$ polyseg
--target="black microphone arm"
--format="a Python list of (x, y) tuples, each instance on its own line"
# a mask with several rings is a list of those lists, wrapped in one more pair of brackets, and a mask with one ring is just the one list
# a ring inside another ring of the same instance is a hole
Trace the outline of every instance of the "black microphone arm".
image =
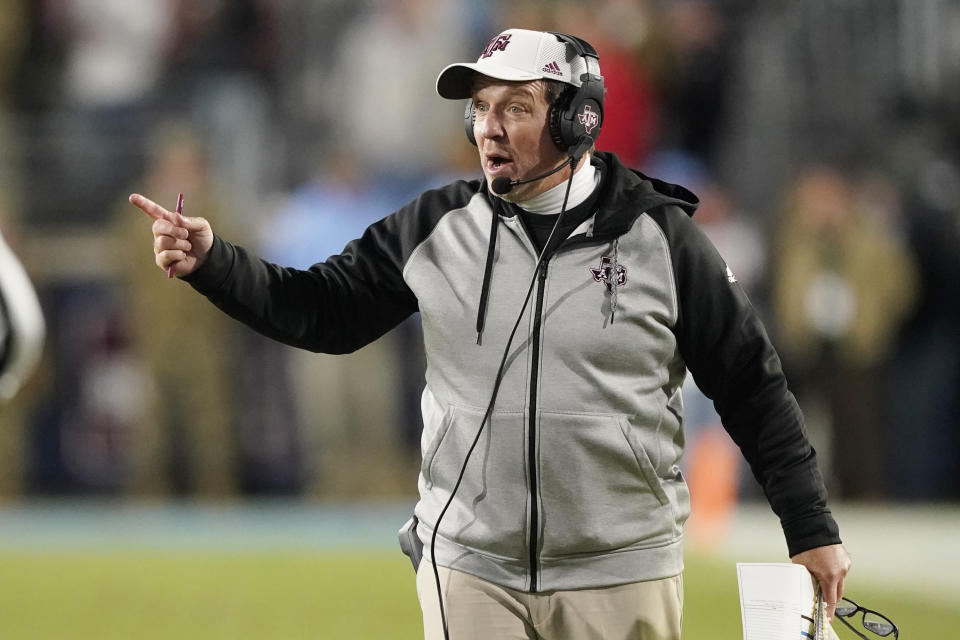
[(558, 172), (570, 164), (569, 160), (542, 174), (532, 178), (524, 179), (510, 180), (508, 177), (502, 176), (495, 178), (491, 183), (491, 190), (498, 195), (503, 195), (509, 192), (515, 187), (519, 185), (541, 180)]
[(568, 151), (569, 160), (548, 171), (532, 178), (512, 180), (504, 176), (497, 177), (492, 181), (490, 186), (492, 191), (498, 195), (505, 195), (515, 187), (524, 184), (541, 180), (546, 178), (558, 172), (569, 165), (575, 169), (576, 165), (582, 156), (593, 144), (594, 140), (591, 136), (585, 135), (580, 137), (577, 144)]

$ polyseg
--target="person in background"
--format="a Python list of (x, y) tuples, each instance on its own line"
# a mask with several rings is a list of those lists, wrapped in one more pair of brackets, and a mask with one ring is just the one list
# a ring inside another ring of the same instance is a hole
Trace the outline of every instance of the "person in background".
[[(419, 414), (415, 415), (415, 425), (407, 429), (401, 395), (403, 333), (394, 330), (363, 349), (346, 356), (319, 354), (283, 347), (282, 358), (289, 373), (289, 384), (284, 391), (291, 397), (304, 425), (304, 442), (310, 467), (309, 494), (314, 496), (367, 494), (380, 496), (391, 491), (402, 491), (410, 471), (411, 447), (419, 442)], [(316, 173), (291, 193), (264, 226), (258, 253), (268, 260), (306, 270), (319, 259), (338, 254), (352, 240), (398, 202), (392, 193), (384, 193), (378, 180), (362, 166), (350, 149), (327, 148), (316, 161)], [(419, 409), (419, 382), (411, 381), (417, 388), (414, 402)], [(404, 436), (416, 428), (409, 445)]]
[(885, 489), (883, 385), (897, 335), (916, 300), (917, 274), (914, 257), (883, 220), (884, 205), (869, 196), (870, 184), (859, 190), (848, 174), (835, 166), (817, 163), (799, 171), (788, 193), (788, 206), (773, 248), (773, 310), (787, 368), (797, 376), (799, 394), (810, 402), (819, 401), (826, 409), (830, 447), (829, 469), (841, 495), (846, 499), (878, 499)]
[[(194, 308), (184, 290), (171, 282), (159, 287), (151, 286), (152, 269), (136, 258), (135, 250), (143, 236), (143, 229), (118, 210), (111, 229), (123, 254), (123, 268), (119, 281), (124, 301), (124, 324), (130, 339), (130, 349), (139, 362), (150, 363), (140, 371), (147, 379), (144, 413), (136, 422), (137, 436), (131, 440), (133, 451), (131, 491), (146, 496), (196, 494), (208, 497), (232, 495), (237, 490), (237, 385), (239, 380), (230, 357), (239, 340), (237, 327), (211, 309)], [(222, 229), (231, 224), (217, 207), (216, 191), (209, 173), (205, 150), (192, 129), (178, 122), (167, 122), (156, 128), (151, 137), (149, 166), (140, 181), (173, 204), (180, 189), (186, 194), (185, 210), (201, 210)], [(191, 353), (189, 370), (168, 354), (184, 349)]]

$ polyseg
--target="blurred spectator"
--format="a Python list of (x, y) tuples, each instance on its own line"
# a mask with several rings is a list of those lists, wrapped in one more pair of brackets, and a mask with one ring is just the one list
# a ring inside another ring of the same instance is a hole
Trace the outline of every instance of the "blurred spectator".
[(172, 85), (200, 87), (203, 78), (226, 73), (244, 73), (254, 75), (266, 81), (273, 79), (275, 65), (284, 42), (278, 31), (277, 5), (267, 0), (175, 0), (168, 3), (174, 7), (174, 35), (168, 62), (172, 75), (166, 79)]
[(663, 22), (669, 55), (669, 61), (662, 75), (663, 89), (663, 115), (661, 143), (665, 146), (693, 153), (711, 164), (717, 160), (716, 153), (724, 121), (730, 76), (731, 53), (722, 10), (717, 3), (710, 0), (673, 0), (665, 4)]
[(164, 0), (143, 0), (133, 3), (122, 0), (51, 0), (46, 3), (49, 17), (66, 46), (67, 54), (64, 82), (64, 95), (68, 103), (91, 112), (131, 107), (142, 103), (152, 94), (162, 70), (171, 32), (172, 4)]
[(40, 184), (58, 184), (71, 196), (47, 203), (60, 216), (91, 222), (108, 210), (108, 203), (117, 185), (129, 182), (142, 168), (143, 138), (169, 42), (172, 25), (172, 4), (166, 0), (144, 0), (133, 3), (126, 0), (51, 0), (44, 4), (44, 23), (63, 49), (65, 57), (50, 128), (46, 132), (53, 137), (55, 151), (38, 166)]
[(912, 255), (882, 223), (875, 210), (866, 210), (855, 197), (855, 186), (839, 169), (828, 166), (810, 166), (799, 173), (788, 193), (788, 206), (771, 253), (774, 261), (773, 305), (785, 367), (796, 383), (802, 403), (820, 400), (828, 409), (831, 450), (826, 457), (831, 461), (832, 480), (843, 498), (880, 498), (886, 487), (883, 465), (884, 447), (883, 377), (898, 330), (914, 302), (916, 277)]
[(377, 182), (405, 193), (442, 165), (450, 128), (439, 123), (455, 123), (456, 110), (436, 98), (434, 91), (436, 75), (449, 59), (465, 54), (465, 26), (459, 15), (458, 3), (453, 0), (410, 0), (403, 2), (379, 0), (348, 28), (336, 53), (335, 70), (325, 94), (328, 121), (337, 136), (333, 143), (349, 141), (365, 169), (377, 177)]
[(326, 154), (316, 164), (314, 178), (296, 189), (282, 205), (277, 214), (264, 223), (261, 230), (263, 255), (266, 259), (301, 269), (341, 252), (347, 242), (360, 236), (366, 227), (388, 214), (399, 205), (379, 191), (356, 156), (349, 150), (335, 150)]
[(556, 3), (553, 18), (556, 30), (576, 34), (591, 44), (597, 51), (603, 72), (605, 89), (604, 114), (604, 132), (597, 144), (598, 149), (615, 152), (627, 166), (641, 166), (653, 149), (660, 106), (659, 90), (655, 83), (655, 67), (662, 45), (658, 38), (659, 24), (651, 2), (645, 1), (604, 0), (588, 4), (565, 0)]
[(208, 149), (208, 168), (217, 183), (230, 186), (220, 197), (229, 199), (224, 205), (234, 211), (236, 228), (249, 234), (257, 224), (253, 217), (263, 195), (283, 172), (283, 164), (277, 160), (276, 140), (280, 139), (277, 113), (279, 105), (270, 97), (276, 82), (277, 67), (284, 51), (284, 39), (278, 32), (280, 4), (266, 0), (176, 0), (169, 3), (174, 9), (170, 51), (160, 84), (162, 92), (158, 100), (164, 112), (186, 116), (204, 135)]
[(916, 307), (907, 324), (892, 368), (890, 381), (891, 445), (886, 462), (889, 468), (898, 470), (891, 488), (895, 498), (910, 499), (960, 499), (960, 469), (956, 463), (960, 450), (960, 249), (960, 166), (947, 155), (939, 154), (917, 163), (915, 179), (907, 196), (906, 222), (910, 246), (916, 254), (919, 272), (919, 289)]
[[(403, 484), (404, 461), (413, 460), (419, 440), (419, 395), (423, 382), (422, 367), (417, 377), (407, 383), (403, 348), (420, 331), (417, 323), (410, 320), (377, 341), (350, 355), (315, 354), (298, 349), (282, 347), (299, 415), (307, 427), (309, 463), (319, 465), (319, 470), (313, 468), (311, 494), (390, 493)], [(379, 188), (351, 150), (334, 150), (316, 164), (316, 177), (297, 189), (263, 228), (261, 255), (267, 260), (304, 269), (342, 251), (348, 242), (361, 236), (367, 227), (399, 207), (393, 191)], [(408, 387), (415, 389), (414, 416), (403, 406)], [(368, 470), (362, 476), (353, 472), (360, 466)]]
[(0, 115), (7, 108), (12, 101), (11, 91), (15, 79), (14, 75), (19, 63), (19, 59), (28, 40), (26, 1), (22, 0), (7, 0), (0, 11)]
[[(150, 393), (143, 413), (136, 421), (134, 475), (131, 488), (136, 494), (175, 494), (226, 495), (236, 490), (237, 452), (237, 375), (231, 359), (239, 344), (237, 327), (211, 306), (196, 305), (186, 287), (163, 281), (163, 276), (143, 248), (144, 221), (124, 206), (117, 209), (112, 229), (118, 239), (113, 246), (122, 247), (124, 266), (119, 283), (123, 287), (126, 315), (123, 321), (130, 336), (132, 352), (138, 359)], [(207, 160), (194, 132), (175, 124), (155, 129), (150, 145), (153, 151), (147, 173), (136, 183), (138, 188), (169, 196), (171, 208), (179, 191), (185, 194), (185, 213), (194, 212), (231, 229), (231, 220), (225, 219), (207, 169)], [(185, 350), (192, 355), (189, 370), (168, 355)]]
[(116, 287), (100, 278), (84, 274), (71, 278), (62, 278), (44, 287), (44, 304), (50, 319), (49, 336), (51, 371), (44, 389), (45, 398), (33, 406), (27, 431), (29, 442), (29, 460), (27, 464), (27, 489), (32, 492), (50, 494), (96, 493), (117, 494), (128, 485), (132, 468), (132, 446), (136, 443), (134, 428), (144, 405), (144, 379), (139, 364), (133, 360)]

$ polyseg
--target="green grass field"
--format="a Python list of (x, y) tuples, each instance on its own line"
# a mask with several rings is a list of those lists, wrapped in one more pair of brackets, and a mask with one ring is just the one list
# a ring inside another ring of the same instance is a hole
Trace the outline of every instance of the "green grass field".
[[(0, 551), (0, 639), (104, 640), (109, 639), (285, 639), (328, 638), (357, 640), (393, 638), (403, 640), (422, 639), (413, 572), (406, 558), (396, 552), (295, 550), (226, 552), (192, 551)], [(735, 569), (732, 563), (697, 557), (688, 559), (685, 577), (686, 595), (684, 639), (741, 639)], [(883, 611), (900, 625), (902, 639), (960, 638), (960, 612), (944, 604), (934, 605), (905, 595), (873, 590), (851, 579), (846, 592), (862, 604)], [(845, 627), (837, 625), (840, 638), (855, 638)]]

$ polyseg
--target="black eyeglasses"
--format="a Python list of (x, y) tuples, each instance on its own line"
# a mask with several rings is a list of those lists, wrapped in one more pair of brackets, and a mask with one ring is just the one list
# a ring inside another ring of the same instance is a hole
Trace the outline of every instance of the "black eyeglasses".
[[(852, 631), (864, 640), (875, 640), (875, 636), (884, 637), (893, 635), (894, 639), (898, 640), (899, 631), (896, 625), (886, 617), (878, 612), (863, 607), (845, 597), (836, 605), (835, 616)], [(847, 618), (852, 619), (858, 611), (862, 613), (860, 621), (863, 628), (875, 635), (869, 638), (848, 622)]]

